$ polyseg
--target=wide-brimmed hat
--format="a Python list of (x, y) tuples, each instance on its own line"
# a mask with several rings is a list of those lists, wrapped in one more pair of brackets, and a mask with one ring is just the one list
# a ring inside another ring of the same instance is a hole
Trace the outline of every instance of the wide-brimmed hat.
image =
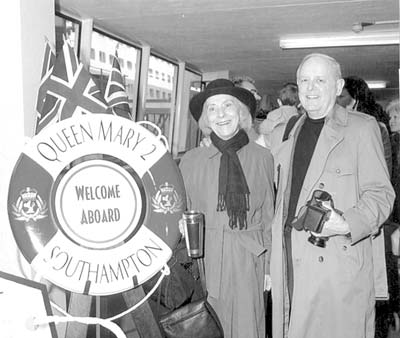
[(197, 122), (201, 115), (203, 107), (204, 102), (210, 97), (215, 95), (222, 94), (230, 95), (236, 98), (246, 105), (249, 109), (252, 119), (255, 115), (256, 105), (256, 101), (252, 93), (246, 89), (240, 87), (236, 87), (230, 80), (224, 79), (217, 79), (210, 82), (206, 87), (204, 91), (194, 96), (190, 101), (189, 108), (192, 115)]

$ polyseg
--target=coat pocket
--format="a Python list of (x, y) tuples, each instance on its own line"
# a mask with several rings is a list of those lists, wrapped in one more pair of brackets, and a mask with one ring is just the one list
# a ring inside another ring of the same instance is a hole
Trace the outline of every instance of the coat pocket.
[(320, 180), (318, 188), (325, 190), (331, 194), (334, 204), (335, 208), (344, 211), (358, 199), (357, 192), (357, 177), (354, 168), (344, 163), (339, 162), (337, 165), (330, 166), (325, 170), (323, 175)]
[(336, 248), (335, 253), (337, 256), (338, 262), (345, 273), (352, 279), (358, 272), (362, 268), (364, 259), (359, 247), (351, 245), (351, 239), (345, 236), (336, 236), (329, 239), (330, 244)]

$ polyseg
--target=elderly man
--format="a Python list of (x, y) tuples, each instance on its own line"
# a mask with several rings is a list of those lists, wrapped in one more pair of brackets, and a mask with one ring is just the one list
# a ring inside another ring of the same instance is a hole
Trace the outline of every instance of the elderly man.
[[(290, 132), (287, 140), (278, 147), (275, 158), (277, 191), (276, 212), (273, 224), (273, 235), (271, 267), (273, 302), (273, 337), (306, 338), (368, 338), (374, 336), (374, 315), (375, 293), (381, 286), (374, 281), (374, 270), (385, 265), (383, 261), (373, 260), (373, 238), (379, 231), (379, 227), (389, 216), (393, 204), (394, 196), (383, 154), (383, 148), (379, 128), (375, 119), (367, 115), (345, 109), (335, 104), (336, 98), (341, 92), (344, 84), (339, 65), (333, 58), (322, 54), (310, 54), (303, 59), (297, 71), (297, 81), (300, 101), (306, 112), (298, 120)], [(327, 214), (326, 218), (321, 217), (322, 230), (318, 229), (318, 233), (312, 233), (308, 230), (318, 221), (318, 213), (306, 213), (306, 205), (316, 190), (323, 191), (324, 200), (331, 195), (334, 207), (327, 201), (318, 200)], [(314, 235), (313, 240), (309, 240), (310, 234)], [(380, 235), (378, 246), (382, 244)], [(382, 250), (380, 259), (384, 259)]]

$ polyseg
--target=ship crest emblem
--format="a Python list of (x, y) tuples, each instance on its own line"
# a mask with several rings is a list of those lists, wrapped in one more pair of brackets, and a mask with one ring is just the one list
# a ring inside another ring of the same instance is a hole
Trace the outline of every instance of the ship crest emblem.
[(182, 207), (182, 199), (179, 195), (175, 189), (173, 185), (167, 183), (160, 186), (159, 189), (154, 197), (152, 197), (152, 205), (154, 208), (154, 212), (167, 214), (168, 213), (172, 214), (180, 211)]
[(47, 217), (47, 210), (46, 204), (35, 189), (28, 187), (21, 191), (16, 203), (12, 205), (13, 209), (12, 213), (13, 213), (15, 219), (21, 221), (27, 222), (31, 220), (36, 221), (43, 218)]

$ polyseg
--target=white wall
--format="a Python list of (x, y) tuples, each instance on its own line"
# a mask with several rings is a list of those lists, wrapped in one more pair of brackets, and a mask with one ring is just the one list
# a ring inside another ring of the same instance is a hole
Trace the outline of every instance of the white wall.
[(7, 202), (8, 188), (11, 174), (23, 146), (25, 137), (33, 136), (36, 117), (35, 108), (37, 89), (40, 81), (40, 77), (45, 38), (46, 36), (53, 44), (55, 38), (54, 7), (54, 0), (18, 0), (16, 1), (7, 1), (7, 5), (3, 5), (3, 14), (0, 23), (0, 30), (2, 34), (2, 42), (3, 48), (0, 54), (0, 63), (2, 71), (2, 83), (0, 87), (1, 111), (0, 134), (0, 248), (0, 270), (15, 274), (21, 274), (17, 258), (17, 250), (8, 221)]

